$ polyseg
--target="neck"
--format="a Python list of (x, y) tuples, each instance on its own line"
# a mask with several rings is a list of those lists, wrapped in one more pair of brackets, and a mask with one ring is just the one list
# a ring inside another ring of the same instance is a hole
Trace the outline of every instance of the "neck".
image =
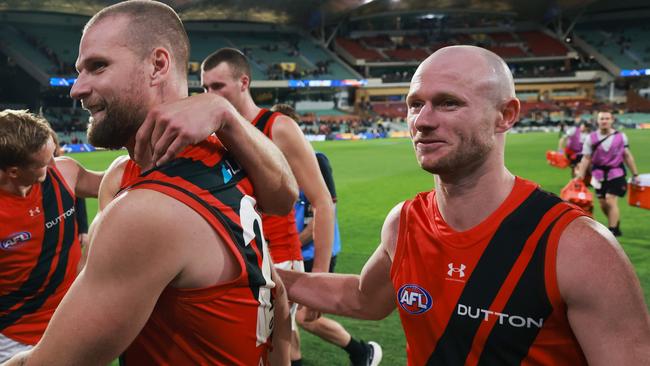
[(20, 185), (16, 185), (13, 181), (5, 177), (0, 178), (0, 190), (8, 193), (14, 195), (21, 197), (26, 197), (30, 192), (33, 186), (34, 185), (24, 186)]
[(435, 175), (436, 191), (436, 201), (440, 212), (446, 223), (456, 231), (466, 231), (479, 224), (492, 214), (503, 202), (510, 193), (514, 185), (515, 178), (505, 167), (502, 159), (493, 159), (484, 163), (470, 172), (464, 172), (453, 175)]
[(600, 130), (601, 134), (606, 135), (610, 133), (611, 133), (612, 130), (611, 127), (607, 127), (609, 128), (601, 128)]
[(259, 113), (261, 109), (254, 102), (248, 93), (243, 100), (242, 105), (237, 108), (239, 113), (247, 120), (251, 123)]

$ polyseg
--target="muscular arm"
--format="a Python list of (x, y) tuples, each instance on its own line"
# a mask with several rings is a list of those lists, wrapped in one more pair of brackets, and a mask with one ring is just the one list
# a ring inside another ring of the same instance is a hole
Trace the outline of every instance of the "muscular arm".
[(558, 144), (558, 151), (563, 151), (564, 148), (566, 143), (567, 137), (568, 136), (564, 135), (559, 139)]
[(313, 211), (313, 221), (314, 259), (313, 272), (328, 272), (332, 249), (334, 234), (334, 211), (331, 196), (323, 179), (313, 150), (304, 137), (297, 124), (287, 116), (279, 116), (273, 125), (272, 130), (273, 141), (280, 149), (286, 158), (298, 182), (299, 187), (303, 190), (307, 198), (311, 203)]
[(620, 246), (608, 230), (590, 218), (579, 218), (570, 224), (560, 238), (557, 260), (557, 275), (560, 292), (567, 305), (567, 312), (570, 324), (583, 350), (590, 365), (641, 365), (650, 360), (650, 319), (638, 279), (631, 264)]
[(58, 157), (54, 159), (57, 167), (70, 187), (74, 190), (76, 196), (82, 198), (93, 197), (93, 198), (97, 197), (100, 183), (105, 172), (99, 172), (88, 170), (82, 166), (74, 159), (67, 157)]
[[(186, 257), (182, 244), (188, 240), (177, 225), (160, 225), (160, 222), (172, 222), (178, 219), (176, 213), (157, 199), (160, 194), (142, 190), (127, 193), (106, 209), (94, 232), (87, 265), (72, 286), (57, 309), (41, 341), (28, 355), (27, 365), (106, 365), (128, 347), (147, 321), (162, 290), (182, 271)], [(157, 202), (157, 210), (149, 210), (151, 202)]]
[(399, 228), (399, 216), (401, 208), (401, 203), (389, 213), (382, 228), (381, 243), (365, 265), (360, 275), (348, 275), (317, 273), (302, 273), (290, 271), (278, 271), (281, 275), (289, 296), (289, 299), (325, 313), (329, 313), (363, 319), (382, 319), (391, 313), (395, 307), (394, 298), (395, 294), (390, 275), (390, 271)]
[(135, 160), (146, 168), (152, 161), (159, 165), (170, 160), (183, 150), (187, 145), (200, 142), (215, 132), (228, 150), (232, 152), (249, 176), (254, 187), (259, 209), (269, 214), (282, 215), (289, 213), (297, 197), (297, 186), (285, 159), (275, 146), (237, 112), (235, 108), (224, 98), (210, 93), (204, 93), (170, 103), (159, 105), (151, 109), (136, 136)]

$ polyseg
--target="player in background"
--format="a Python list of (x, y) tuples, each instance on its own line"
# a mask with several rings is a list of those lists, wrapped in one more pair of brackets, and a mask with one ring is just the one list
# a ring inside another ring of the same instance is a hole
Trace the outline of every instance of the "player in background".
[[(341, 347), (347, 352), (352, 365), (374, 366), (380, 364), (382, 357), (382, 348), (378, 343), (371, 341), (367, 342), (353, 338), (347, 330), (339, 323), (333, 319), (322, 316), (310, 321), (305, 320), (305, 315), (302, 307), (299, 307), (296, 319), (300, 327), (324, 340)], [(304, 192), (300, 191), (298, 200), (295, 206), (296, 223), (302, 248), (305, 271), (312, 272), (314, 254), (313, 231), (313, 214), (310, 203)], [(336, 264), (337, 256), (341, 249), (341, 240), (336, 213), (336, 204), (337, 200), (336, 189), (331, 165), (326, 155), (320, 152), (315, 152), (321, 174), (326, 184), (335, 208), (335, 218), (334, 237), (329, 272), (334, 273)], [(283, 104), (276, 104), (270, 110), (282, 113), (297, 122), (300, 121), (300, 116), (291, 105)], [(294, 354), (301, 354), (299, 336), (292, 345)]]
[(55, 133), (44, 119), (27, 111), (3, 110), (0, 114), (0, 266), (0, 362), (21, 351), (29, 349), (40, 340), (54, 311), (74, 280), (82, 263), (77, 221), (77, 212), (74, 204), (77, 197), (96, 197), (103, 173), (87, 170), (74, 160), (67, 157), (55, 157), (56, 144), (53, 137)]

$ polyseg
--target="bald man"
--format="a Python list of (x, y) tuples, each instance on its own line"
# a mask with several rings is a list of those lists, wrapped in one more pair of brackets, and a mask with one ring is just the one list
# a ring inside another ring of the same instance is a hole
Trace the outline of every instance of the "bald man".
[(434, 176), (435, 188), (395, 206), (385, 219), (379, 246), (364, 267), (360, 276), (279, 271), (292, 300), (323, 312), (365, 319), (382, 319), (398, 308), (407, 341), (408, 365), (585, 365), (639, 365), (650, 359), (650, 321), (638, 280), (630, 263), (613, 235), (605, 228), (574, 207), (543, 191), (533, 182), (514, 176), (504, 165), (505, 136), (518, 119), (521, 102), (516, 98), (512, 76), (503, 60), (488, 50), (469, 46), (454, 46), (440, 49), (424, 61), (414, 74), (407, 99), (409, 128), (417, 160), (422, 168)]

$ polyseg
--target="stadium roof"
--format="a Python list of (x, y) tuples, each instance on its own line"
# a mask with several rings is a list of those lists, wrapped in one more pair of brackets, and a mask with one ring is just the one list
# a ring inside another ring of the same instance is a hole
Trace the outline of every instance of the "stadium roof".
[[(325, 23), (332, 23), (348, 17), (363, 17), (384, 14), (410, 12), (445, 12), (506, 13), (522, 20), (549, 21), (561, 15), (575, 16), (584, 13), (643, 8), (649, 8), (646, 0), (519, 0), (163, 0), (176, 9), (184, 20), (215, 20), (264, 22), (294, 25), (309, 29), (319, 26), (324, 18)], [(86, 15), (92, 15), (104, 6), (118, 2), (113, 0), (0, 0), (0, 10), (44, 11)]]

